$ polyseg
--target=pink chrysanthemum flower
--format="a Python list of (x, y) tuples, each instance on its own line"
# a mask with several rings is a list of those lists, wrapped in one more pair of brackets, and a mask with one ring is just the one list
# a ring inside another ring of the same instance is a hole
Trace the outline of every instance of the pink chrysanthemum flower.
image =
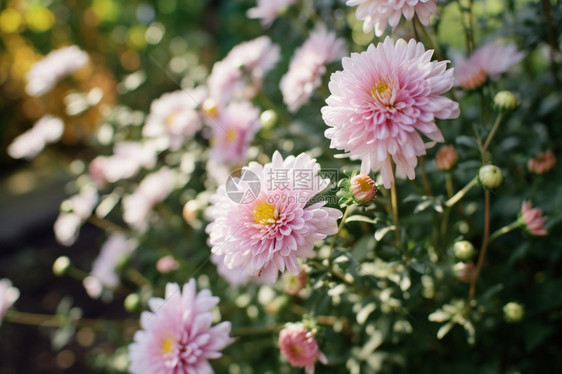
[(250, 143), (261, 126), (258, 109), (248, 102), (233, 102), (221, 111), (217, 119), (208, 121), (212, 129), (211, 148), (211, 156), (217, 163), (233, 165), (240, 165), (247, 161), (247, 154)]
[(27, 81), (26, 90), (27, 94), (31, 96), (40, 96), (48, 92), (63, 78), (71, 74), (77, 70), (83, 67), (89, 62), (89, 55), (74, 45), (55, 50), (51, 52), (41, 60), (35, 63), (25, 77)]
[(516, 64), (524, 58), (525, 54), (517, 50), (517, 47), (513, 44), (490, 43), (480, 47), (474, 51), (468, 59), (459, 55), (454, 58), (455, 78), (455, 84), (467, 90), (471, 90), (480, 87), (488, 78), (495, 79), (501, 74), (507, 72), (512, 66)]
[(326, 70), (325, 64), (341, 59), (347, 52), (344, 39), (337, 39), (335, 32), (329, 32), (325, 29), (321, 28), (310, 35), (303, 45), (297, 50), (290, 63), (289, 70), (282, 78), (280, 84), (280, 88), (283, 95), (283, 100), (291, 112), (295, 112), (303, 105), (308, 102), (314, 90), (321, 85), (323, 76)]
[(254, 278), (250, 275), (245, 273), (242, 266), (238, 267), (232, 269), (227, 267), (224, 261), (224, 255), (220, 256), (215, 254), (211, 254), (211, 262), (216, 265), (217, 271), (220, 276), (230, 285), (234, 287), (245, 285), (250, 282)]
[(267, 36), (264, 36), (239, 44), (232, 49), (223, 60), (216, 62), (208, 79), (209, 95), (221, 105), (225, 105), (233, 99), (242, 100), (251, 100), (256, 94), (261, 87), (263, 79), (266, 73), (271, 70), (278, 61), (280, 57), (280, 50), (278, 46), (273, 44)]
[(119, 284), (119, 277), (117, 271), (119, 263), (124, 258), (128, 257), (136, 248), (136, 242), (121, 234), (112, 234), (103, 244), (98, 256), (93, 263), (91, 273), (83, 281), (84, 286), (88, 294), (93, 298), (98, 298), (102, 293), (104, 288), (113, 289)]
[(343, 70), (332, 74), (329, 85), (331, 96), (325, 101), (328, 105), (322, 108), (323, 119), (330, 128), (325, 132), (325, 136), (330, 139), (332, 148), (346, 151), (352, 160), (361, 159), (361, 172), (381, 171), (384, 186), (389, 189), (394, 182), (391, 158), (396, 165), (396, 176), (414, 179), (417, 157), (426, 154), (425, 150), (434, 144), (424, 144), (420, 132), (437, 143), (444, 140), (440, 131), (434, 122), (436, 118), (443, 119), (456, 118), (459, 114), (459, 104), (441, 95), (453, 86), (453, 69), (447, 69), (447, 61), (431, 61), (433, 50), (425, 51), (423, 44), (410, 39), (408, 43), (401, 39), (395, 42), (388, 37), (376, 46), (371, 44), (366, 51), (360, 54), (354, 53), (342, 60)]
[(543, 215), (541, 208), (532, 208), (531, 201), (523, 201), (520, 213), (520, 221), (525, 227), (528, 232), (533, 235), (540, 236), (544, 236), (548, 234), (548, 230), (544, 227), (547, 217)]
[(356, 13), (356, 18), (363, 22), (363, 31), (367, 33), (374, 30), (376, 36), (381, 36), (384, 32), (387, 26), (395, 27), (399, 22), (402, 15), (408, 20), (411, 20), (416, 14), (423, 25), (429, 25), (429, 19), (431, 15), (437, 11), (436, 0), (347, 0), (346, 6), (358, 6)]
[(16, 288), (12, 286), (12, 282), (8, 279), (4, 278), (5, 279), (0, 279), (0, 325), (7, 310), (13, 305), (20, 295), (20, 291)]
[(57, 142), (63, 134), (64, 130), (64, 122), (59, 118), (47, 114), (40, 118), (31, 129), (20, 135), (8, 146), (7, 152), (12, 158), (21, 159), (19, 158), (31, 159), (43, 150), (46, 144)]
[(206, 210), (206, 216), (211, 222), (206, 228), (213, 254), (224, 256), (224, 262), (229, 269), (241, 267), (245, 274), (257, 277), (271, 283), (277, 279), (278, 273), (287, 270), (296, 275), (301, 270), (297, 258), (309, 258), (314, 256), (314, 242), (337, 232), (337, 219), (341, 217), (341, 212), (336, 209), (324, 207), (325, 201), (312, 203), (318, 193), (328, 186), (330, 180), (319, 177), (320, 165), (304, 153), (296, 157), (291, 155), (285, 159), (276, 150), (271, 162), (263, 166), (254, 162), (243, 168), (241, 178), (228, 180), (211, 198), (212, 205)]
[(318, 344), (313, 334), (299, 322), (294, 324), (287, 324), (285, 328), (279, 333), (279, 346), (281, 351), (291, 365), (295, 367), (301, 367), (305, 368), (305, 374), (314, 374), (314, 365), (317, 360), (324, 364), (327, 364), (327, 359), (323, 353), (319, 350)]
[(151, 103), (150, 111), (143, 129), (143, 136), (148, 137), (164, 137), (168, 139), (171, 150), (178, 150), (184, 143), (186, 138), (190, 137), (202, 127), (202, 120), (197, 108), (204, 102), (207, 95), (207, 90), (203, 86), (188, 90), (179, 90), (174, 92), (166, 93)]
[(231, 328), (230, 322), (222, 322), (212, 327), (213, 317), (210, 310), (219, 303), (219, 298), (213, 296), (207, 288), (197, 293), (195, 280), (191, 279), (181, 290), (178, 284), (168, 283), (166, 287), (165, 299), (153, 298), (149, 300), (149, 305), (152, 312), (143, 312), (141, 316), (141, 324), (142, 330), (136, 332), (133, 343), (129, 346), (130, 370), (132, 374), (181, 374), (185, 373), (194, 374), (210, 374), (215, 373), (207, 360), (222, 357), (220, 351), (232, 343), (233, 339), (229, 335)]
[(248, 10), (247, 15), (250, 18), (260, 19), (261, 26), (265, 28), (270, 27), (274, 20), (290, 6), (296, 2), (296, 0), (257, 0), (257, 6)]
[(538, 174), (544, 174), (551, 170), (555, 167), (556, 163), (556, 158), (551, 150), (549, 150), (544, 153), (539, 153), (533, 158), (529, 159), (527, 164), (529, 171)]

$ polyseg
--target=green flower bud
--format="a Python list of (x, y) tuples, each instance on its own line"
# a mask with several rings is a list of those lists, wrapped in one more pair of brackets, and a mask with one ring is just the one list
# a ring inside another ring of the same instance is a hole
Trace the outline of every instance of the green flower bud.
[(502, 184), (503, 180), (503, 174), (500, 168), (494, 165), (484, 165), (479, 169), (478, 174), (478, 179), (480, 184), (486, 188), (495, 188)]
[(57, 276), (61, 277), (67, 274), (72, 265), (70, 259), (66, 256), (59, 256), (54, 262), (52, 268), (53, 273)]
[(503, 307), (504, 317), (505, 321), (509, 323), (516, 323), (521, 321), (524, 316), (524, 307), (520, 304), (516, 302), (509, 302)]
[(459, 241), (454, 243), (453, 248), (453, 252), (456, 257), (461, 260), (467, 260), (471, 259), (474, 255), (475, 251), (474, 246), (469, 241), (463, 240), (464, 241)]
[(278, 120), (278, 117), (277, 113), (273, 110), (269, 109), (261, 113), (260, 117), (260, 121), (263, 127), (267, 129), (274, 127)]
[(124, 306), (125, 310), (132, 313), (137, 311), (140, 310), (141, 304), (140, 296), (136, 293), (132, 293), (127, 296), (124, 301)]
[(509, 91), (500, 91), (495, 95), (494, 100), (494, 107), (499, 111), (505, 111), (503, 112), (513, 111), (517, 107), (518, 103), (516, 98), (514, 94)]

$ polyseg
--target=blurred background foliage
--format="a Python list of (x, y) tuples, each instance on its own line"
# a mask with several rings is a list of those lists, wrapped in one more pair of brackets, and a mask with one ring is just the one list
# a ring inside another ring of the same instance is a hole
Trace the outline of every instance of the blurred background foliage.
[[(517, 231), (495, 241), (480, 278), (478, 303), (472, 318), (477, 338), (471, 345), (463, 328), (456, 326), (441, 340), (435, 338), (440, 325), (428, 321), (427, 316), (442, 307), (466, 296), (467, 285), (457, 280), (452, 269), (455, 260), (449, 244), (459, 236), (478, 244), (482, 235), (482, 191), (472, 191), (464, 208), (469, 219), (452, 211), (448, 241), (435, 249), (429, 244), (435, 212), (418, 198), (422, 189), (418, 181), (400, 183), (401, 216), (408, 231), (408, 250), (414, 260), (405, 265), (377, 227), (365, 222), (350, 222), (340, 236), (353, 258), (337, 247), (332, 258), (343, 276), (354, 279), (353, 285), (332, 275), (325, 266), (330, 240), (319, 249), (319, 258), (309, 261), (308, 288), (297, 296), (284, 295), (281, 281), (274, 286), (251, 285), (235, 289), (219, 278), (210, 262), (201, 211), (187, 224), (180, 214), (184, 203), (198, 198), (209, 185), (199, 153), (206, 145), (203, 138), (190, 150), (192, 168), (185, 189), (175, 192), (158, 209), (163, 221), (144, 236), (136, 256), (123, 266), (123, 288), (104, 301), (89, 299), (79, 281), (55, 278), (49, 273), (53, 260), (65, 253), (79, 269), (89, 269), (103, 239), (102, 230), (87, 223), (78, 242), (71, 248), (60, 247), (53, 239), (51, 229), (60, 201), (77, 189), (70, 179), (83, 174), (86, 163), (99, 154), (110, 154), (113, 143), (121, 139), (140, 137), (139, 126), (143, 123), (152, 100), (169, 91), (204, 84), (214, 62), (224, 57), (234, 45), (266, 33), (282, 48), (282, 59), (266, 79), (263, 91), (254, 101), (262, 109), (273, 109), (290, 125), (261, 130), (252, 153), (262, 162), (277, 149), (288, 155), (308, 151), (326, 168), (354, 169), (357, 165), (331, 157), (319, 109), (327, 95), (320, 90), (297, 115), (291, 115), (283, 105), (278, 83), (294, 52), (320, 20), (348, 40), (350, 51), (362, 51), (378, 38), (363, 32), (354, 10), (335, 0), (301, 1), (265, 32), (257, 21), (246, 18), (246, 10), (256, 4), (251, 0), (173, 0), (141, 1), (13, 0), (0, 2), (0, 149), (4, 148), (46, 112), (63, 118), (66, 125), (63, 139), (31, 162), (11, 160), (4, 151), (0, 153), (2, 217), (7, 223), (2, 235), (0, 274), (10, 278), (23, 293), (17, 309), (57, 314), (71, 320), (79, 315), (92, 319), (122, 320), (102, 331), (88, 326), (36, 329), (5, 324), (0, 331), (0, 373), (41, 373), (126, 372), (128, 349), (139, 313), (126, 313), (122, 302), (134, 289), (144, 304), (153, 294), (160, 295), (165, 282), (184, 282), (194, 274), (199, 288), (210, 287), (221, 299), (222, 320), (231, 320), (239, 340), (212, 363), (217, 373), (300, 373), (280, 359), (276, 343), (279, 324), (309, 317), (320, 325), (319, 343), (331, 366), (317, 366), (318, 372), (351, 373), (555, 373), (562, 365), (560, 338), (562, 329), (562, 250), (560, 230), (562, 215), (562, 172), (558, 166), (545, 177), (528, 173), (525, 160), (549, 148), (560, 158), (561, 128), (560, 53), (562, 10), (557, 1), (550, 1), (553, 30), (546, 28), (544, 0), (440, 1), (441, 10), (434, 21), (439, 50), (444, 57), (465, 49), (463, 6), (473, 4), (476, 41), (508, 38), (528, 54), (510, 78), (488, 83), (480, 92), (454, 92), (461, 103), (462, 117), (439, 125), (447, 142), (455, 145), (462, 160), (452, 176), (458, 189), (470, 180), (480, 165), (474, 134), (489, 131), (495, 115), (490, 104), (495, 93), (506, 88), (515, 92), (522, 105), (505, 120), (496, 138), (491, 159), (504, 170), (506, 182), (493, 193), (492, 224), (496, 229), (515, 220), (523, 199), (531, 199), (549, 215), (549, 237), (535, 239)], [(93, 63), (62, 82), (47, 95), (36, 99), (25, 94), (25, 75), (33, 63), (53, 49), (74, 43), (87, 52)], [(445, 196), (445, 176), (434, 168), (435, 149), (428, 150), (427, 169), (436, 196)], [(170, 252), (179, 259), (182, 271), (166, 275), (158, 274), (153, 263)], [(502, 306), (515, 299), (525, 306), (525, 318), (517, 324), (505, 322)], [(381, 212), (370, 206), (354, 212), (386, 220)], [(410, 24), (404, 24), (393, 34), (407, 38), (414, 36)], [(135, 270), (156, 284), (155, 291), (135, 279)], [(103, 91), (98, 101), (87, 100), (95, 88)], [(323, 83), (341, 66), (337, 63), (329, 67)], [(119, 220), (118, 210), (110, 218)], [(178, 160), (165, 161), (178, 166)]]

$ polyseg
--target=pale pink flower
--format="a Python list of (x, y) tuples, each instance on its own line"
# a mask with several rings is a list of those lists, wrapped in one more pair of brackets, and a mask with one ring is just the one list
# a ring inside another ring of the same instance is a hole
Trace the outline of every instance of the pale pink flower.
[(106, 182), (113, 183), (123, 179), (128, 179), (133, 177), (143, 168), (149, 169), (155, 166), (157, 157), (157, 150), (154, 144), (147, 142), (125, 141), (114, 144), (113, 155), (107, 156), (98, 156), (92, 160), (89, 169), (92, 178), (98, 186), (103, 186)]
[(284, 273), (282, 277), (283, 283), (283, 288), (284, 292), (290, 295), (297, 295), (306, 285), (307, 277), (305, 269), (301, 265), (301, 269), (298, 275), (294, 275), (290, 273)]
[(223, 110), (221, 110), (217, 119), (208, 121), (212, 129), (211, 146), (211, 157), (218, 163), (233, 165), (238, 165), (246, 162), (248, 157), (247, 155), (249, 146), (255, 135), (261, 126), (258, 109), (248, 102), (232, 102)]
[(363, 31), (367, 33), (374, 30), (376, 36), (380, 37), (384, 32), (388, 24), (393, 27), (397, 26), (402, 16), (407, 20), (411, 20), (416, 14), (423, 25), (429, 25), (430, 16), (437, 11), (436, 0), (347, 0), (346, 6), (358, 6), (356, 13), (356, 18), (363, 22)]
[(122, 201), (123, 207), (123, 219), (128, 225), (140, 231), (144, 231), (148, 226), (148, 221), (152, 208), (158, 203), (164, 200), (174, 188), (175, 178), (174, 173), (166, 167), (159, 168), (159, 170), (148, 175), (141, 181), (137, 189), (131, 194), (124, 197)]
[(471, 90), (477, 88), (483, 84), (488, 78), (495, 79), (501, 74), (507, 72), (512, 66), (516, 64), (524, 58), (525, 53), (518, 51), (514, 44), (505, 44), (497, 42), (483, 45), (475, 50), (468, 59), (458, 55), (454, 58), (455, 78), (455, 84), (467, 90)]
[(176, 259), (172, 256), (171, 255), (167, 255), (167, 256), (162, 257), (158, 260), (156, 264), (156, 268), (160, 273), (165, 274), (169, 273), (179, 268), (179, 264)]
[(4, 278), (5, 279), (0, 279), (0, 325), (7, 310), (13, 305), (20, 295), (20, 291), (16, 288), (12, 286), (12, 282), (8, 279)]
[(280, 88), (283, 95), (283, 100), (291, 112), (295, 112), (303, 105), (308, 102), (315, 89), (321, 85), (322, 81), (322, 77), (326, 71), (326, 64), (341, 59), (347, 52), (344, 39), (337, 39), (335, 32), (329, 32), (324, 28), (320, 28), (312, 33), (302, 46), (296, 51), (290, 63), (289, 70), (281, 79), (280, 84)]
[(64, 210), (60, 213), (55, 222), (53, 228), (57, 241), (63, 245), (69, 246), (75, 243), (78, 237), (81, 226), (91, 215), (99, 200), (99, 196), (95, 188), (85, 187), (77, 194), (64, 201), (61, 206)]
[(274, 20), (291, 5), (297, 1), (295, 0), (257, 0), (257, 6), (248, 10), (247, 15), (250, 18), (260, 19), (262, 27), (266, 28), (270, 27)]
[(150, 111), (143, 129), (143, 136), (148, 137), (164, 137), (168, 140), (171, 150), (177, 150), (183, 145), (186, 139), (194, 135), (201, 127), (202, 123), (202, 119), (198, 111), (199, 106), (203, 103), (207, 95), (207, 90), (203, 87), (186, 90), (180, 90), (164, 94), (159, 98), (155, 100), (151, 103)]
[(276, 150), (271, 162), (263, 166), (254, 162), (243, 168), (241, 178), (227, 181), (226, 185), (221, 185), (218, 190), (211, 198), (211, 205), (206, 211), (206, 216), (211, 222), (206, 228), (213, 254), (224, 256), (224, 262), (229, 269), (242, 267), (245, 274), (257, 277), (271, 283), (277, 279), (278, 273), (287, 270), (296, 275), (301, 270), (297, 258), (309, 258), (314, 256), (314, 242), (337, 232), (337, 219), (341, 217), (341, 212), (336, 209), (323, 207), (325, 202), (316, 200), (315, 196), (329, 185), (330, 180), (319, 177), (320, 165), (304, 153), (296, 157), (291, 155), (285, 159)]
[(476, 267), (473, 262), (459, 262), (453, 266), (453, 270), (457, 278), (461, 281), (466, 283), (470, 283), (474, 277), (476, 271)]
[(280, 58), (280, 50), (278, 46), (273, 44), (268, 36), (263, 36), (240, 44), (234, 47), (227, 55), (224, 59), (215, 63), (208, 79), (209, 95), (221, 105), (225, 105), (233, 99), (242, 100), (250, 100), (256, 95), (262, 84), (265, 74), (273, 68)]
[(165, 299), (153, 298), (149, 300), (149, 305), (152, 312), (143, 312), (141, 316), (141, 329), (135, 333), (134, 342), (129, 346), (130, 370), (132, 374), (180, 374), (184, 373), (195, 374), (210, 374), (215, 373), (207, 360), (218, 358), (222, 356), (220, 351), (232, 343), (233, 339), (229, 335), (231, 328), (230, 322), (222, 322), (212, 327), (213, 317), (211, 311), (219, 302), (219, 298), (213, 296), (207, 288), (197, 293), (195, 280), (191, 279), (181, 290), (178, 284), (168, 283), (166, 287)]
[(401, 39), (395, 42), (388, 37), (376, 46), (371, 44), (366, 51), (360, 54), (354, 53), (342, 60), (343, 70), (332, 74), (329, 86), (332, 95), (325, 101), (328, 105), (322, 108), (323, 119), (330, 128), (325, 132), (325, 136), (330, 139), (332, 148), (346, 151), (351, 160), (361, 159), (361, 172), (381, 171), (384, 185), (388, 189), (394, 182), (392, 159), (396, 165), (396, 176), (404, 178), (414, 179), (418, 156), (424, 155), (426, 151), (434, 143), (424, 144), (420, 132), (435, 142), (444, 142), (441, 132), (435, 123), (435, 118), (442, 119), (456, 118), (459, 114), (459, 104), (441, 95), (453, 86), (453, 69), (447, 69), (447, 61), (431, 61), (433, 50), (425, 51), (423, 44), (410, 39), (408, 43)]
[(215, 254), (211, 254), (211, 262), (216, 265), (217, 271), (220, 276), (230, 285), (234, 287), (245, 285), (255, 278), (248, 274), (244, 272), (243, 265), (233, 268), (228, 268), (224, 261), (224, 255), (220, 256)]
[(36, 122), (32, 128), (15, 138), (11, 144), (7, 147), (7, 152), (12, 158), (21, 159), (19, 158), (31, 159), (35, 157), (38, 153), (42, 151), (46, 144), (57, 142), (63, 134), (64, 130), (64, 122), (59, 118), (47, 114), (42, 117)]
[(52, 51), (42, 59), (34, 64), (26, 76), (27, 83), (26, 88), (27, 94), (31, 96), (40, 96), (48, 92), (63, 78), (73, 73), (77, 70), (85, 66), (89, 62), (89, 58), (88, 54), (75, 45), (72, 45)]
[(544, 153), (538, 153), (535, 157), (528, 160), (527, 164), (529, 171), (538, 174), (544, 174), (551, 170), (555, 167), (556, 163), (556, 158), (550, 149)]
[(287, 324), (280, 333), (278, 342), (281, 352), (292, 366), (305, 368), (305, 374), (314, 374), (314, 365), (317, 360), (324, 364), (327, 364), (327, 359), (323, 353), (319, 350), (318, 344), (313, 334), (299, 322), (294, 324)]
[(457, 151), (453, 145), (447, 145), (439, 148), (436, 155), (435, 161), (437, 169), (446, 171), (451, 169), (455, 166), (459, 159)]
[(528, 232), (533, 235), (538, 236), (543, 236), (548, 235), (548, 230), (543, 226), (547, 220), (547, 216), (543, 216), (542, 210), (539, 208), (532, 208), (531, 201), (524, 201), (521, 208), (520, 215), (520, 221), (525, 227)]
[(89, 276), (84, 279), (83, 283), (89, 295), (93, 298), (98, 298), (101, 294), (104, 288), (113, 289), (119, 284), (119, 277), (117, 271), (118, 266), (121, 261), (131, 255), (137, 246), (135, 241), (126, 237), (122, 234), (112, 234), (104, 243), (97, 258), (93, 261), (92, 269)]

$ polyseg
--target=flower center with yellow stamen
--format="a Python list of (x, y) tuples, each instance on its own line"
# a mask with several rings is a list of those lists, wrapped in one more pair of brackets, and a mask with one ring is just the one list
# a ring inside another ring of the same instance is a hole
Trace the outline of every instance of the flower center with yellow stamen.
[(302, 351), (301, 347), (295, 344), (296, 345), (291, 346), (290, 349), (290, 350), (294, 355), (299, 357), (302, 356)]
[(231, 142), (235, 139), (236, 135), (236, 131), (233, 129), (229, 129), (226, 134), (227, 136), (227, 142)]
[(392, 106), (392, 90), (390, 86), (384, 81), (380, 81), (371, 89), (370, 93), (372, 98), (384, 106)]
[(162, 344), (162, 353), (165, 354), (170, 353), (172, 350), (172, 346), (173, 342), (171, 338), (167, 338), (169, 339), (165, 339)]
[(174, 111), (166, 117), (165, 121), (165, 125), (167, 126), (171, 126), (174, 122), (178, 115), (178, 113)]
[(271, 223), (275, 223), (275, 207), (267, 202), (259, 203), (254, 209), (252, 213), (253, 213), (254, 220), (257, 224), (266, 225)]

